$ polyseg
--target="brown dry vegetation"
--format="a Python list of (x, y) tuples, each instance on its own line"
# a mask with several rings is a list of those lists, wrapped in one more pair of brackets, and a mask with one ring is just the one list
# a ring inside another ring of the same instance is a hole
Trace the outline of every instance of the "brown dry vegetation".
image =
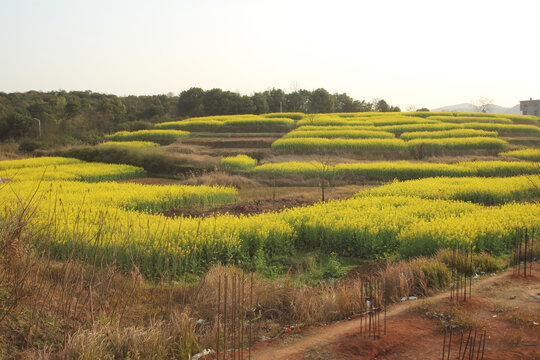
[(450, 300), (448, 293), (443, 293), (423, 301), (408, 301), (395, 306), (388, 312), (387, 327), (387, 335), (377, 340), (369, 339), (359, 334), (359, 321), (355, 319), (326, 326), (297, 330), (290, 335), (286, 334), (269, 342), (257, 344), (254, 359), (441, 359), (444, 336), (443, 328), (451, 324), (455, 326), (451, 358), (455, 360), (459, 347), (459, 335), (463, 330), (466, 338), (469, 329), (487, 329), (487, 338), (485, 348), (485, 359), (499, 360), (514, 359), (540, 359), (540, 326), (534, 324), (539, 323), (540, 305), (540, 274), (537, 269), (532, 276), (526, 279), (514, 276), (510, 270), (499, 275), (483, 278), (473, 283), (473, 297), (466, 302)]
[(183, 183), (190, 185), (216, 185), (229, 186), (239, 188), (250, 188), (257, 187), (259, 184), (255, 181), (249, 178), (239, 175), (234, 175), (223, 171), (215, 170), (216, 171), (207, 172), (200, 174), (191, 174)]

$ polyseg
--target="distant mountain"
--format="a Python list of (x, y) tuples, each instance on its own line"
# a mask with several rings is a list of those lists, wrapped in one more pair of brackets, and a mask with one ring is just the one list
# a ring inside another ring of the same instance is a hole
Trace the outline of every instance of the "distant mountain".
[[(476, 106), (470, 103), (459, 104), (453, 105), (432, 109), (429, 111), (436, 112), (450, 112), (454, 111), (465, 112), (476, 112), (478, 111)], [(494, 104), (490, 104), (486, 109), (488, 113), (507, 114), (521, 114), (520, 108), (519, 103), (513, 107), (508, 108), (500, 106)]]

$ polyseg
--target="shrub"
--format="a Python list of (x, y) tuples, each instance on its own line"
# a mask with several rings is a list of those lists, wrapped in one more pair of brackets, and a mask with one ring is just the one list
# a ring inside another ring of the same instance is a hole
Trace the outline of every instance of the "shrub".
[(88, 146), (79, 146), (60, 153), (63, 156), (71, 157), (90, 162), (100, 162), (118, 164), (127, 164), (141, 167), (151, 173), (163, 173), (170, 174), (177, 172), (177, 162), (175, 158), (169, 155), (164, 151), (160, 149), (133, 147), (111, 146), (100, 146), (96, 147)]
[(169, 144), (174, 142), (178, 139), (188, 137), (190, 132), (178, 130), (140, 130), (138, 131), (129, 132), (127, 131), (121, 131), (114, 134), (105, 136), (106, 140), (131, 141), (152, 141), (157, 142), (161, 144)]
[(226, 169), (233, 170), (250, 170), (257, 165), (257, 160), (250, 157), (246, 155), (241, 154), (233, 157), (225, 157), (221, 159), (221, 167)]
[(142, 148), (155, 147), (159, 147), (159, 144), (154, 142), (144, 141), (124, 141), (126, 142), (118, 141), (109, 141), (99, 144), (98, 145), (98, 146), (103, 147), (108, 147), (106, 146), (115, 147), (113, 146), (122, 147), (133, 147)]
[(26, 138), (27, 139), (22, 139), (19, 144), (18, 150), (22, 152), (29, 153), (33, 152), (33, 151), (38, 149), (42, 149), (44, 145), (43, 144), (42, 142), (37, 140)]

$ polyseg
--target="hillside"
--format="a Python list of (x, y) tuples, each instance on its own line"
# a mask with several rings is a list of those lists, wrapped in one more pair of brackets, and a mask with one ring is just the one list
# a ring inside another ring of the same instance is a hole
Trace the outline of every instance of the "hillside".
[[(473, 104), (469, 103), (463, 103), (461, 104), (450, 105), (432, 109), (429, 109), (433, 112), (449, 112), (453, 111), (466, 112), (474, 112), (478, 111), (478, 107)], [(489, 104), (486, 112), (496, 114), (520, 115), (521, 113), (520, 109), (519, 104), (512, 107), (505, 107), (493, 104)]]

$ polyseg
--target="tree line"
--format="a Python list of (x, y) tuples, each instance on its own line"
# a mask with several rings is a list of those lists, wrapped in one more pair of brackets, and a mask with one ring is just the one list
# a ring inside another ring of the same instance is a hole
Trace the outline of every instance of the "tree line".
[(194, 87), (175, 95), (171, 93), (164, 95), (140, 96), (119, 96), (88, 91), (56, 91), (46, 92), (30, 91), (23, 93), (0, 93), (0, 141), (24, 138), (38, 138), (41, 125), (41, 138), (55, 143), (96, 142), (106, 133), (122, 130), (134, 130), (151, 128), (154, 123), (191, 117), (200, 116), (246, 114), (262, 114), (272, 112), (330, 113), (337, 112), (400, 111), (399, 107), (391, 106), (383, 99), (377, 99), (370, 102), (354, 99), (346, 94), (330, 94), (326, 89), (300, 90), (287, 93), (280, 89), (273, 89), (248, 96), (220, 89), (205, 90)]

